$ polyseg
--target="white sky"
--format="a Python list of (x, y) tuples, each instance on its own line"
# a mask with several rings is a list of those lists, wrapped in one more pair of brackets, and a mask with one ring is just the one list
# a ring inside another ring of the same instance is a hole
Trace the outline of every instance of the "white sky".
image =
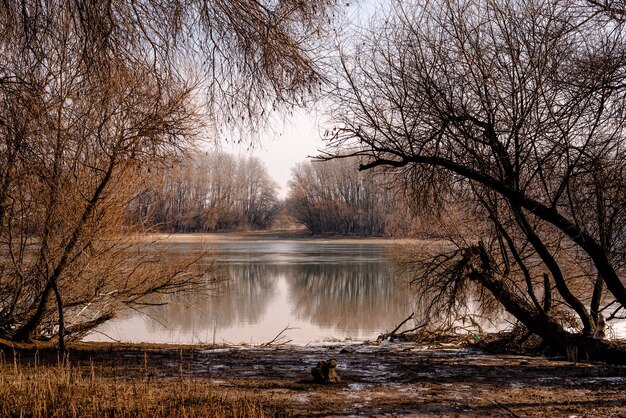
[(244, 140), (242, 144), (222, 143), (221, 147), (223, 151), (242, 156), (254, 156), (260, 159), (265, 165), (270, 175), (280, 186), (279, 197), (284, 198), (289, 190), (287, 184), (291, 176), (291, 170), (297, 163), (305, 161), (307, 157), (316, 155), (324, 146), (321, 136), (317, 115), (312, 111), (297, 109), (292, 116), (286, 115), (282, 117), (277, 116), (273, 122), (272, 127), (257, 140), (254, 140), (253, 148)]

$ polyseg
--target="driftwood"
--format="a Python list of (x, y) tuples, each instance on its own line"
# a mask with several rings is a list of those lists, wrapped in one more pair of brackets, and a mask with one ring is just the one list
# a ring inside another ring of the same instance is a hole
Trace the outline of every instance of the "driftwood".
[(414, 318), (414, 313), (411, 313), (411, 315), (405, 319), (390, 332), (379, 335), (377, 339), (378, 343), (386, 340), (391, 341), (405, 337), (409, 334), (424, 328), (427, 324), (422, 324), (410, 329), (403, 331), (399, 333), (397, 332), (405, 323)]
[(330, 360), (318, 362), (317, 366), (311, 369), (312, 374), (315, 382), (324, 384), (331, 383), (337, 383), (341, 381), (340, 377), (336, 370), (337, 362), (335, 359), (330, 359)]
[(292, 340), (287, 340), (284, 334), (287, 331), (295, 329), (299, 329), (297, 328), (291, 327), (288, 325), (278, 333), (273, 339), (258, 346), (262, 348), (275, 347), (286, 345), (292, 342)]

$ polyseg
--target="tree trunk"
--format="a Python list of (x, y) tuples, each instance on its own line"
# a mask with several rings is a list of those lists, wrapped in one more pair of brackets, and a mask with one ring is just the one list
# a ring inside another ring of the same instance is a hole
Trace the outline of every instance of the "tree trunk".
[(535, 232), (522, 211), (518, 206), (510, 205), (522, 230), (533, 247), (543, 262), (550, 271), (555, 282), (557, 290), (567, 304), (577, 313), (583, 324), (583, 333), (586, 335), (591, 335), (594, 329), (594, 323), (589, 313), (582, 302), (573, 294), (568, 287), (559, 265), (541, 239)]
[(554, 207), (548, 206), (522, 193), (518, 190), (512, 189), (502, 182), (495, 178), (449, 159), (437, 156), (409, 155), (403, 155), (397, 160), (378, 158), (371, 162), (359, 166), (359, 170), (365, 170), (380, 166), (403, 167), (410, 163), (427, 165), (444, 168), (465, 178), (476, 181), (501, 195), (514, 205), (522, 207), (534, 215), (558, 228), (582, 249), (590, 257), (609, 290), (619, 303), (626, 306), (626, 288), (609, 259), (605, 249), (586, 231), (557, 211)]
[(600, 313), (599, 307), (602, 296), (603, 290), (603, 286), (604, 282), (600, 274), (598, 274), (596, 280), (593, 291), (592, 298), (590, 305), (590, 312), (593, 318), (594, 322), (598, 323), (597, 322), (598, 318), (598, 314)]
[(547, 346), (571, 360), (590, 360), (618, 364), (626, 364), (626, 345), (613, 341), (597, 340), (585, 335), (570, 333), (564, 330), (560, 324), (544, 313), (534, 309), (528, 302), (507, 289), (502, 280), (498, 279), (492, 265), (491, 259), (483, 246), (479, 245), (466, 250), (465, 261), (470, 280), (476, 281), (493, 294), (496, 299), (503, 305), (508, 312), (525, 325), (528, 330), (540, 336)]
[(543, 311), (547, 314), (549, 314), (552, 306), (552, 304), (551, 287), (549, 277), (547, 273), (543, 273), (544, 298), (543, 299)]
[(64, 359), (65, 349), (65, 328), (64, 319), (63, 304), (61, 295), (56, 282), (53, 282), (53, 285), (52, 285), (56, 300), (58, 312), (58, 336), (59, 340), (58, 345), (61, 355)]
[(33, 315), (30, 318), (21, 328), (17, 329), (13, 335), (12, 340), (19, 342), (31, 342), (32, 340), (33, 333), (44, 316), (50, 293), (52, 290), (52, 282), (48, 281), (42, 292), (37, 308)]

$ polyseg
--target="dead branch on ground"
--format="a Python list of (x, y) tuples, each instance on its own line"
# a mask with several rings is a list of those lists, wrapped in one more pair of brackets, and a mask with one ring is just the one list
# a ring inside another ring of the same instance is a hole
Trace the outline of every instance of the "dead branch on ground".
[(277, 347), (286, 345), (292, 342), (292, 340), (286, 340), (285, 342), (285, 337), (284, 333), (290, 330), (299, 329), (288, 325), (280, 331), (273, 339), (258, 346), (262, 348), (273, 347)]

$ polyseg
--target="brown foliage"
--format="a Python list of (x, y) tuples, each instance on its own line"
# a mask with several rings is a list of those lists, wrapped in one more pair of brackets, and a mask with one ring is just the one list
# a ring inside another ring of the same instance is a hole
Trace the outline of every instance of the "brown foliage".
[[(0, 416), (11, 416), (49, 417), (53, 416), (72, 417), (96, 417), (109, 416), (132, 417), (245, 417), (288, 416), (286, 412), (271, 403), (267, 397), (253, 392), (233, 393), (204, 379), (188, 378), (161, 380), (151, 380), (146, 369), (145, 378), (123, 379), (107, 376), (93, 364), (65, 366), (35, 365), (26, 366), (16, 362), (7, 362), (4, 358), (0, 363)], [(123, 373), (125, 369), (121, 368), (114, 373)]]
[(70, 2), (15, 0), (2, 3), (0, 16), (0, 336), (21, 341), (59, 337), (60, 349), (67, 334), (75, 338), (116, 314), (120, 306), (137, 307), (152, 294), (176, 291), (199, 284), (206, 269), (195, 270), (191, 267), (198, 254), (174, 263), (131, 237), (141, 228), (128, 228), (124, 222), (125, 209), (141, 188), (145, 172), (176, 163), (208, 125), (200, 110), (200, 97), (205, 97), (214, 120), (242, 115), (250, 120), (277, 103), (300, 97), (316, 80), (314, 65), (304, 48), (328, 10), (329, 2), (282, 1), (272, 6), (253, 1), (173, 2), (144, 1)]
[(290, 188), (286, 204), (289, 213), (297, 222), (305, 226), (314, 234), (345, 234), (405, 236), (415, 232), (413, 220), (415, 216), (404, 203), (402, 189), (390, 183), (383, 173), (358, 173), (354, 160), (340, 160), (309, 162), (298, 164), (292, 171), (292, 179), (289, 184)]

